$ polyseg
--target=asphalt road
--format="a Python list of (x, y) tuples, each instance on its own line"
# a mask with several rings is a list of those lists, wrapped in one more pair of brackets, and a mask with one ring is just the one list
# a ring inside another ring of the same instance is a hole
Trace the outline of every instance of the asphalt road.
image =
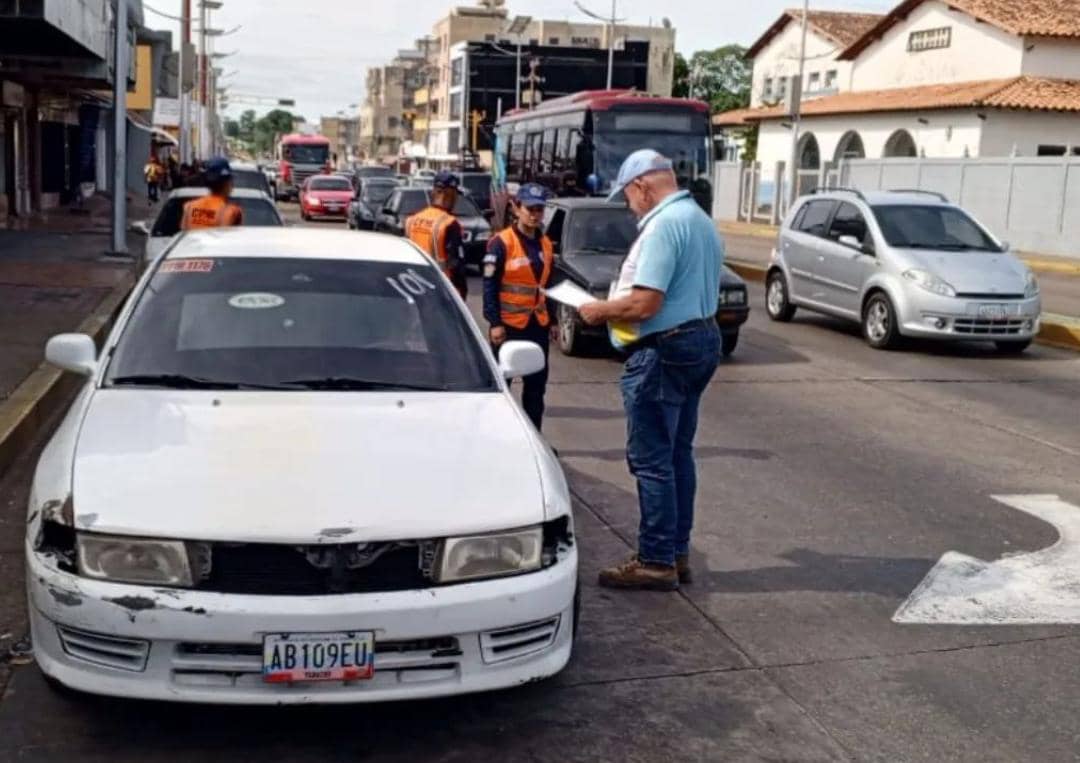
[[(699, 503), (692, 557), (698, 579), (678, 593), (616, 593), (595, 586), (597, 569), (630, 554), (638, 520), (634, 487), (624, 464), (624, 423), (617, 386), (620, 363), (602, 351), (582, 360), (553, 355), (546, 434), (559, 451), (574, 491), (582, 555), (583, 615), (574, 658), (567, 669), (553, 680), (501, 693), (411, 704), (345, 708), (217, 709), (63, 697), (49, 691), (32, 665), (15, 669), (0, 707), (0, 760), (306, 760), (349, 759), (463, 761), (481, 759), (654, 761), (683, 760), (1043, 761), (1075, 759), (1080, 753), (1074, 709), (1080, 704), (1080, 627), (899, 625), (890, 618), (943, 554), (953, 549), (987, 561), (1046, 548), (1059, 537), (1051, 525), (990, 498), (1000, 494), (1055, 494), (1080, 507), (1080, 356), (1039, 346), (1021, 358), (998, 358), (989, 347), (916, 345), (896, 354), (870, 351), (852, 328), (831, 319), (801, 316), (788, 326), (768, 323), (757, 286), (750, 290), (754, 311), (734, 358), (722, 364), (704, 400), (698, 441)], [(21, 628), (20, 518), (29, 472), (29, 457), (0, 484), (0, 634)], [(1073, 550), (1068, 538), (1058, 548), (1063, 559)]]

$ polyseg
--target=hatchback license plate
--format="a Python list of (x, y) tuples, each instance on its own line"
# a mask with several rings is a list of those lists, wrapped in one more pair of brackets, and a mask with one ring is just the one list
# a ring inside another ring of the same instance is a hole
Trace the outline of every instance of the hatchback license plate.
[(1015, 313), (1009, 305), (991, 304), (980, 305), (978, 311), (979, 317), (994, 320), (1002, 320)]
[(374, 672), (374, 633), (369, 631), (354, 632), (271, 634), (264, 636), (263, 667), (263, 681), (274, 683), (328, 681), (346, 681), (372, 679)]

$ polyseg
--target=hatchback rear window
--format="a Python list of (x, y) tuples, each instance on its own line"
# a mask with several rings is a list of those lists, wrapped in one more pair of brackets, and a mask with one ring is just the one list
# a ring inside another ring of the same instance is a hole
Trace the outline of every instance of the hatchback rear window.
[(348, 179), (341, 177), (327, 177), (323, 178), (314, 178), (310, 180), (309, 189), (314, 190), (341, 191), (352, 191), (352, 185)]

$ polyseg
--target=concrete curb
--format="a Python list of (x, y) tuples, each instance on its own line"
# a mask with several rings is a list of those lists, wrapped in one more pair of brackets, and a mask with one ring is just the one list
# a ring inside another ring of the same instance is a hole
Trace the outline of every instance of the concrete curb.
[[(1080, 319), (1048, 313), (1044, 313), (1041, 318), (1041, 328), (1036, 340), (1039, 343), (1065, 349), (1080, 351)], [(765, 281), (767, 270), (766, 266), (727, 259), (725, 264), (747, 281), (761, 283)]]
[[(0, 474), (4, 473), (18, 457), (35, 439), (43, 428), (58, 411), (68, 406), (82, 383), (82, 379), (42, 362), (12, 393), (0, 406)], [(91, 315), (81, 322), (74, 331), (92, 336), (97, 344), (101, 345), (134, 285), (134, 276), (130, 275), (112, 289)]]

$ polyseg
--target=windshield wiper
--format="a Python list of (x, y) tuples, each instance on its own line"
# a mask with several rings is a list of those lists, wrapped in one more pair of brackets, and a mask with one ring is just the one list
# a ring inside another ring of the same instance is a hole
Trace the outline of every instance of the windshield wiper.
[(270, 385), (222, 380), (178, 374), (143, 374), (117, 377), (109, 381), (112, 386), (154, 386), (178, 389), (200, 389), (233, 390), (255, 389), (262, 390), (278, 390), (286, 388), (278, 385)]
[(318, 390), (365, 391), (446, 391), (446, 386), (415, 385), (406, 383), (371, 380), (352, 377), (333, 376), (320, 378), (292, 380), (281, 383), (287, 386)]

